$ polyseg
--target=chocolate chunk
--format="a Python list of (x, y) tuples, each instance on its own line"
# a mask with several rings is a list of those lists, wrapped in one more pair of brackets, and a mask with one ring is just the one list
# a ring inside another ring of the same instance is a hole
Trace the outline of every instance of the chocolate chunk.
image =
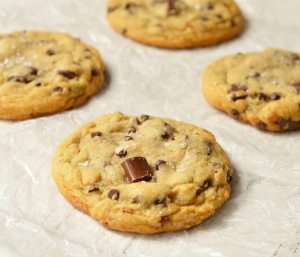
[(125, 157), (127, 154), (127, 150), (123, 149), (119, 150), (117, 150), (116, 153), (117, 156), (121, 157)]
[(133, 127), (129, 127), (127, 131), (127, 133), (135, 133), (136, 132), (136, 128), (132, 126)]
[(140, 204), (140, 200), (139, 196), (137, 196), (132, 199), (132, 203), (138, 204), (139, 202)]
[(204, 181), (203, 185), (196, 191), (196, 195), (198, 196), (209, 187), (210, 187), (212, 182), (211, 181), (210, 179), (206, 179), (208, 180)]
[(247, 86), (238, 84), (232, 84), (231, 87), (232, 88), (228, 91), (231, 92), (241, 91), (245, 91), (249, 88)]
[(231, 96), (231, 98), (234, 102), (235, 101), (243, 99), (246, 99), (248, 96), (248, 94), (243, 95), (239, 96), (238, 96), (234, 94)]
[(157, 160), (159, 161), (156, 161), (155, 165), (155, 169), (158, 170), (160, 169), (158, 168), (162, 165), (166, 164), (166, 161), (162, 160)]
[(166, 140), (170, 138), (170, 134), (166, 131), (161, 135), (161, 138)]
[(133, 140), (133, 137), (129, 136), (124, 136), (124, 140), (127, 141)]
[(238, 118), (240, 114), (238, 110), (234, 109), (232, 109), (231, 114), (233, 117), (237, 119)]
[(31, 75), (35, 75), (35, 77), (38, 73), (38, 69), (34, 67), (29, 67), (29, 74)]
[(97, 137), (103, 136), (102, 135), (102, 133), (98, 131), (96, 132), (92, 132), (91, 135), (92, 138)]
[(168, 14), (175, 14), (176, 12), (175, 1), (177, 0), (167, 0), (168, 8)]
[(91, 71), (91, 75), (94, 76), (98, 76), (99, 75), (99, 71), (95, 68), (94, 67)]
[(166, 223), (170, 222), (169, 221), (169, 217), (167, 216), (162, 216), (160, 222), (163, 227)]
[(113, 200), (118, 200), (120, 195), (120, 192), (119, 191), (115, 189), (111, 189), (108, 193), (108, 198), (112, 199)]
[(61, 70), (57, 72), (59, 73), (58, 74), (63, 76), (68, 79), (72, 79), (78, 76), (77, 75), (75, 72), (74, 72), (67, 70)]
[(59, 86), (56, 86), (55, 89), (54, 87), (52, 91), (58, 93), (59, 93), (63, 92), (63, 88)]
[(275, 93), (271, 93), (270, 98), (269, 96), (270, 100), (275, 101), (275, 100), (279, 100), (281, 97), (278, 93), (274, 92)]
[(144, 157), (134, 157), (123, 161), (122, 166), (126, 175), (130, 184), (131, 183), (142, 181), (150, 181), (152, 178), (152, 172), (150, 167), (147, 161)]
[(300, 121), (293, 121), (289, 119), (279, 118), (276, 122), (277, 125), (282, 129), (289, 131), (297, 130), (300, 129)]
[(296, 82), (292, 84), (293, 88), (294, 86), (298, 94), (300, 93), (300, 82)]
[(49, 49), (45, 52), (48, 53), (46, 54), (50, 56), (55, 55), (55, 51), (53, 49)]
[(267, 125), (263, 122), (259, 120), (260, 121), (257, 121), (255, 125), (256, 127), (257, 128), (261, 130), (266, 130)]
[(99, 186), (95, 184), (93, 184), (88, 187), (88, 191), (89, 193), (97, 191), (99, 191)]

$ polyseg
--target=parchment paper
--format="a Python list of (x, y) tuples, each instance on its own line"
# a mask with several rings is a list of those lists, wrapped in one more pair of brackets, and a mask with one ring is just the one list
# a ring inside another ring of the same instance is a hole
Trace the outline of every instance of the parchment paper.
[[(300, 257), (300, 132), (280, 134), (265, 133), (235, 121), (208, 105), (201, 94), (199, 76), (206, 65), (220, 56), (240, 51), (261, 50), (267, 47), (279, 47), (300, 51), (300, 0), (294, 0), (238, 0), (247, 20), (247, 27), (241, 37), (214, 47), (193, 50), (171, 51), (148, 47), (133, 42), (114, 32), (105, 21), (105, 0), (0, 0), (0, 32), (28, 29), (53, 30), (65, 31), (95, 46), (102, 54), (111, 78), (110, 84), (83, 107), (52, 116), (19, 122), (0, 121), (0, 257), (66, 257), (131, 256), (140, 257), (159, 256), (250, 257), (254, 256), (273, 257)], [(74, 129), (81, 124), (106, 113), (120, 111), (129, 114), (147, 114), (172, 118), (199, 125), (213, 132), (230, 157), (235, 167), (232, 198), (216, 214), (201, 225), (187, 231), (150, 236), (114, 232), (103, 228), (88, 216), (75, 209), (59, 194), (50, 174), (52, 157), (57, 144)]]

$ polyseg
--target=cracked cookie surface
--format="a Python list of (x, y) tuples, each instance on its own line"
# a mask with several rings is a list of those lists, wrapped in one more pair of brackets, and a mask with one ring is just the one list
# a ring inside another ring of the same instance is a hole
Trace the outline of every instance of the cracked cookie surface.
[(210, 216), (228, 199), (230, 192), (230, 182), (232, 178), (232, 170), (230, 162), (212, 134), (205, 130), (190, 124), (163, 118), (152, 117), (145, 115), (137, 117), (125, 115), (121, 113), (112, 113), (104, 116), (90, 122), (76, 130), (59, 145), (53, 161), (52, 172), (53, 177), (60, 191), (68, 201), (81, 210), (90, 215), (108, 228), (123, 231), (149, 234), (163, 232), (181, 230), (197, 225)]
[(103, 85), (104, 79), (104, 66), (101, 58), (96, 49), (66, 34), (57, 32), (28, 31), (0, 34), (0, 119), (19, 120), (55, 113), (81, 105), (92, 95), (96, 93)]
[(236, 36), (241, 32), (244, 24), (243, 18), (240, 10), (234, 1), (230, 0), (109, 0), (107, 8), (107, 16), (110, 23), (115, 30), (132, 39), (145, 44), (166, 48), (188, 48), (212, 45), (227, 40)]
[(215, 107), (225, 112), (234, 118), (246, 123), (250, 124), (258, 129), (277, 132), (290, 131), (300, 129), (300, 54), (279, 49), (266, 49), (265, 51), (252, 53), (240, 53), (222, 58), (216, 61), (207, 67), (203, 74), (203, 93), (208, 102)]

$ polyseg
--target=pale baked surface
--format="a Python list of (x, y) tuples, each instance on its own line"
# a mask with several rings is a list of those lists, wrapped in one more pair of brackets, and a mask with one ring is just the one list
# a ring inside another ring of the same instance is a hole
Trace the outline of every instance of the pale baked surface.
[[(59, 145), (54, 157), (52, 171), (53, 177), (60, 191), (68, 201), (81, 210), (87, 213), (107, 227), (116, 230), (148, 234), (186, 229), (198, 224), (211, 215), (228, 199), (230, 192), (230, 182), (232, 178), (232, 170), (230, 162), (222, 149), (217, 143), (213, 135), (205, 130), (195, 126), (172, 120), (145, 116), (137, 117), (128, 117), (121, 113), (109, 114), (90, 122), (76, 130)], [(141, 156), (146, 158), (153, 172), (152, 180), (148, 182), (144, 181), (129, 184), (121, 164), (125, 159)]]
[(104, 79), (104, 66), (101, 58), (97, 50), (90, 46), (66, 34), (57, 32), (27, 31), (0, 35), (0, 119), (19, 120), (55, 113), (81, 105), (92, 95), (96, 93), (103, 85)]
[(242, 30), (244, 23), (240, 9), (233, 0), (109, 0), (107, 7), (107, 16), (110, 23), (115, 30), (132, 39), (145, 44), (166, 48), (188, 48), (212, 45), (237, 36)]
[(209, 65), (203, 73), (203, 92), (205, 97), (210, 104), (238, 120), (248, 123), (262, 130), (278, 132), (297, 130), (300, 129), (300, 54), (278, 49), (266, 49), (265, 51), (253, 53), (240, 53), (222, 58)]

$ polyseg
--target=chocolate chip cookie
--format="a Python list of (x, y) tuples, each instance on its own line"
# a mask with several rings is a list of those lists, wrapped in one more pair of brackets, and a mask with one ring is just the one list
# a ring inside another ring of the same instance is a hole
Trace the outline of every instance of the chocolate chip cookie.
[(68, 201), (81, 210), (90, 215), (108, 228), (123, 231), (149, 234), (163, 232), (181, 230), (197, 225), (210, 216), (228, 199), (230, 192), (230, 182), (232, 178), (232, 170), (230, 162), (212, 134), (201, 128), (181, 122), (168, 119), (152, 117), (145, 115), (137, 117), (126, 116), (121, 113), (114, 113), (99, 118), (79, 128), (60, 144), (54, 157), (52, 171), (53, 177), (60, 191)]
[(188, 48), (212, 45), (227, 40), (236, 36), (241, 32), (244, 24), (243, 18), (240, 9), (233, 0), (108, 0), (107, 16), (110, 23), (115, 30), (132, 39), (145, 44), (166, 48)]
[(278, 49), (266, 49), (265, 51), (252, 53), (240, 53), (220, 59), (208, 66), (204, 72), (203, 77), (203, 93), (209, 103), (215, 107), (225, 112), (232, 117), (246, 123), (250, 124), (258, 129), (277, 132), (290, 131), (300, 129), (300, 54)]
[(102, 87), (104, 79), (104, 65), (98, 52), (92, 47), (66, 34), (55, 32), (27, 31), (0, 35), (0, 119), (19, 120), (45, 115), (58, 112), (78, 106), (84, 103), (90, 96), (94, 94)]

